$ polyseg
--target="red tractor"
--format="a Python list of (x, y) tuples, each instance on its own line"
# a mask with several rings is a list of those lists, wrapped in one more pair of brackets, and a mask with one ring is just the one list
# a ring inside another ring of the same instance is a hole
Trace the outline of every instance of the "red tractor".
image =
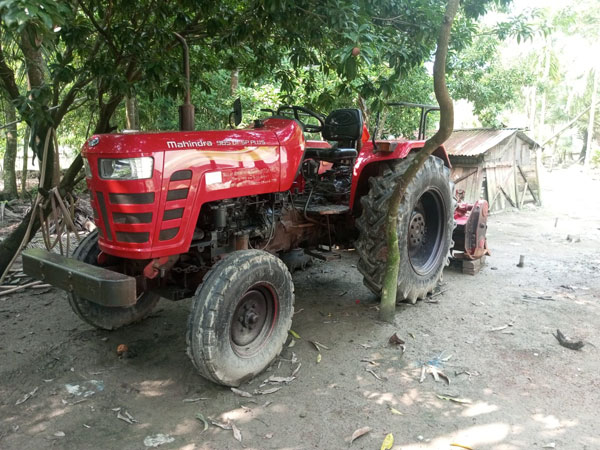
[[(81, 149), (97, 230), (86, 236), (70, 258), (34, 248), (23, 253), (24, 271), (68, 292), (69, 303), (80, 318), (97, 328), (111, 330), (142, 320), (149, 315), (161, 297), (173, 300), (194, 299), (187, 330), (188, 355), (202, 376), (219, 384), (235, 386), (263, 371), (280, 352), (292, 323), (294, 291), (290, 270), (304, 266), (311, 256), (324, 259), (335, 258), (334, 246), (355, 247), (359, 256), (358, 268), (368, 289), (380, 295), (387, 251), (383, 235), (388, 199), (394, 186), (424, 142), (400, 140), (377, 141), (370, 139), (360, 109), (338, 109), (324, 117), (301, 106), (284, 106), (246, 129), (93, 135)], [(440, 146), (411, 183), (399, 213), (400, 266), (397, 298), (414, 302), (435, 288), (448, 261), (455, 221), (455, 202), (449, 177), (450, 165), (445, 149)], [(479, 213), (475, 229), (476, 239), (464, 238), (465, 246), (484, 244), (485, 218)], [(323, 140), (308, 140), (304, 133), (321, 133)], [(238, 123), (242, 112), (238, 102), (234, 115)]]

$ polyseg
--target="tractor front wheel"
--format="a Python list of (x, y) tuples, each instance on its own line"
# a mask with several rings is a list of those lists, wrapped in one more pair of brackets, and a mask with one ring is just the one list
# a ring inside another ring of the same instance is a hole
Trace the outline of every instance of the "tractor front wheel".
[[(452, 232), (454, 228), (454, 216), (455, 202), (452, 195), (452, 186), (449, 180), (449, 170), (440, 158), (430, 156), (424, 165), (409, 184), (398, 212), (398, 237), (400, 256), (397, 290), (397, 300), (407, 300), (413, 303), (433, 290), (441, 278), (444, 267), (448, 264), (449, 250), (452, 244)], [(370, 192), (361, 199), (362, 214), (356, 223), (360, 234), (355, 246), (360, 256), (358, 268), (364, 277), (364, 284), (379, 296), (381, 292), (387, 257), (386, 231), (385, 227), (389, 201), (395, 186), (413, 160), (414, 155), (409, 155), (406, 159), (394, 164), (381, 175), (369, 178)]]
[(188, 353), (193, 363), (202, 376), (216, 383), (229, 386), (237, 386), (263, 371), (281, 351), (291, 325), (294, 299), (292, 278), (285, 264), (278, 258), (264, 251), (256, 250), (243, 250), (231, 253), (216, 264), (207, 275), (195, 294), (189, 319), (187, 335)]
[[(127, 307), (110, 307), (97, 304), (73, 294), (68, 294), (68, 300), (74, 312), (83, 320), (89, 324), (99, 329), (112, 330), (140, 321), (147, 317), (152, 311), (160, 299), (159, 295), (148, 292), (139, 292), (137, 302), (135, 305)], [(73, 258), (80, 261), (93, 265), (98, 265), (98, 256), (100, 252), (98, 245), (98, 232), (95, 230), (86, 236), (80, 243), (73, 253)]]

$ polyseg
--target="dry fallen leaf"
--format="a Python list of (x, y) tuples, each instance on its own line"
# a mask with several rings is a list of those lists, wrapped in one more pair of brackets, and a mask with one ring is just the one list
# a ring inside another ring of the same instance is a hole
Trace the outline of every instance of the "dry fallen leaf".
[(207, 419), (213, 424), (213, 425), (225, 430), (231, 430), (232, 428), (231, 424), (229, 423), (222, 423), (214, 420), (210, 418)]
[(470, 400), (456, 397), (448, 395), (442, 395), (436, 394), (436, 395), (439, 399), (444, 400), (450, 401), (461, 404), (470, 404), (471, 402)]
[(392, 447), (394, 443), (394, 439), (392, 433), (388, 433), (390, 434), (387, 434), (382, 443), (380, 450), (390, 450)]
[(196, 419), (202, 422), (203, 422), (204, 426), (203, 430), (200, 433), (200, 434), (207, 430), (209, 426), (207, 421), (201, 413), (199, 413), (196, 415)]
[(431, 373), (435, 381), (437, 382), (441, 379), (440, 378), (444, 379), (449, 386), (450, 382), (450, 381), (448, 377), (440, 370), (437, 367), (430, 365), (427, 368), (428, 372)]
[(231, 425), (233, 433), (234, 438), (241, 443), (242, 441), (242, 436), (241, 432), (237, 427), (234, 422), (231, 422)]
[(188, 398), (181, 400), (185, 403), (192, 403), (197, 402), (203, 400), (209, 400), (209, 398), (198, 397), (196, 398)]
[(374, 361), (369, 359), (364, 358), (360, 360), (362, 362), (366, 362), (374, 366), (379, 366), (380, 364)]
[(424, 366), (422, 366), (419, 380), (420, 383), (423, 383), (426, 378), (426, 367)]
[(390, 411), (394, 414), (399, 415), (403, 415), (403, 413), (396, 409), (392, 407), (390, 407)]
[(322, 355), (319, 353), (316, 360), (317, 363), (320, 363), (322, 358)]
[(327, 350), (329, 350), (329, 347), (325, 346), (325, 345), (320, 343), (317, 341), (309, 341), (316, 349), (319, 353), (321, 350), (321, 348), (323, 348)]
[(37, 392), (39, 388), (40, 387), (36, 387), (30, 392), (26, 394), (20, 399), (16, 401), (15, 405), (19, 405), (25, 402), (34, 396)]
[(399, 345), (404, 345), (405, 343), (405, 341), (399, 337), (397, 332), (390, 336), (388, 343), (389, 342), (390, 344)]
[(579, 340), (580, 341), (575, 341), (566, 337), (561, 331), (557, 329), (557, 334), (553, 336), (558, 340), (559, 344), (564, 347), (573, 350), (579, 350), (585, 345), (583, 341)]
[(126, 411), (124, 411), (124, 414), (121, 414), (121, 408), (119, 408), (117, 412), (117, 418), (127, 423), (132, 425), (138, 421), (133, 418), (133, 416)]
[(352, 444), (355, 440), (368, 433), (371, 431), (371, 427), (366, 426), (368, 427), (363, 427), (358, 429), (354, 431), (351, 437), (350, 444)]
[(300, 369), (301, 365), (301, 363), (298, 363), (298, 365), (293, 371), (291, 375), (291, 377), (295, 377), (298, 373)]
[(263, 390), (256, 390), (255, 389), (254, 394), (259, 395), (265, 395), (274, 393), (283, 388), (280, 387), (276, 387), (272, 388)]
[(232, 387), (231, 390), (234, 393), (242, 397), (253, 397), (251, 396), (253, 395), (248, 392)]
[(383, 378), (382, 378), (371, 369), (367, 368), (365, 370), (370, 373), (377, 379), (381, 381), (384, 381)]
[(270, 383), (274, 384), (281, 383), (289, 383), (297, 378), (293, 376), (287, 377), (271, 376), (265, 380), (264, 383)]
[(474, 450), (471, 447), (464, 445), (456, 443), (451, 443), (450, 445), (451, 447), (455, 447), (462, 448), (468, 450)]

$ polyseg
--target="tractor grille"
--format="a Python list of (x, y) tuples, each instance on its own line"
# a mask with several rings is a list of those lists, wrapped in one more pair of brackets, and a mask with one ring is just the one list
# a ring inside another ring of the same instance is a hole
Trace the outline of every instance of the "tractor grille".
[[(100, 235), (106, 246), (118, 252), (125, 251), (134, 251), (141, 255), (152, 253), (163, 245), (173, 245), (172, 241), (181, 242), (184, 225), (185, 208), (188, 206), (193, 172), (187, 169), (174, 172), (166, 182), (156, 178), (134, 184), (93, 179), (95, 201), (92, 202), (94, 216)], [(117, 192), (126, 188), (135, 192)]]
[(147, 193), (113, 193), (109, 194), (109, 199), (111, 203), (116, 204), (150, 204), (154, 202), (155, 196), (154, 192)]
[(145, 213), (113, 213), (113, 222), (121, 224), (132, 224), (151, 223), (153, 214), (150, 212)]
[[(136, 212), (123, 212), (119, 209), (121, 204), (130, 209), (132, 205), (146, 205), (145, 208), (154, 203), (155, 196), (154, 192), (146, 193), (108, 193), (109, 204), (114, 206), (107, 206), (104, 193), (96, 190), (96, 196), (102, 222), (99, 226), (102, 237), (110, 241), (116, 240), (121, 243), (145, 243), (149, 241), (152, 228), (153, 214), (151, 211)], [(141, 226), (144, 230), (130, 230), (123, 229), (122, 225)], [(108, 208), (118, 210), (109, 213)], [(118, 227), (114, 232), (113, 238), (113, 228)]]

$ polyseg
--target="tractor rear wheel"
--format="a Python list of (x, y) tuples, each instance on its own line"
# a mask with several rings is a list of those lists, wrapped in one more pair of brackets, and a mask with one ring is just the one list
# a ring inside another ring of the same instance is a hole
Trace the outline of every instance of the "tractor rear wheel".
[(212, 268), (195, 294), (189, 319), (187, 335), (188, 355), (202, 376), (216, 383), (229, 386), (236, 386), (262, 372), (281, 351), (291, 325), (294, 299), (292, 278), (287, 268), (280, 259), (267, 252), (258, 250), (241, 250), (229, 254)]
[[(399, 209), (398, 218), (398, 234), (400, 257), (398, 280), (397, 300), (407, 300), (413, 303), (424, 297), (435, 288), (442, 276), (443, 269), (448, 263), (449, 250), (452, 245), (452, 232), (454, 228), (454, 213), (455, 203), (449, 178), (449, 170), (439, 158), (430, 156), (407, 188), (404, 200)], [(411, 154), (405, 159), (396, 163), (379, 176), (369, 178), (370, 188), (368, 195), (361, 198), (362, 214), (357, 221), (359, 236), (356, 247), (360, 257), (357, 269), (364, 275), (364, 284), (376, 294), (380, 296), (386, 266), (387, 250), (385, 225), (389, 201), (395, 186), (415, 157)]]
[[(89, 324), (99, 329), (112, 330), (143, 320), (150, 314), (160, 299), (159, 295), (147, 292), (139, 292), (136, 305), (128, 307), (109, 307), (97, 304), (73, 294), (68, 294), (68, 300), (74, 312), (83, 320)], [(73, 258), (79, 261), (98, 266), (98, 256), (100, 252), (98, 244), (98, 233), (96, 229), (83, 239), (73, 253)]]

